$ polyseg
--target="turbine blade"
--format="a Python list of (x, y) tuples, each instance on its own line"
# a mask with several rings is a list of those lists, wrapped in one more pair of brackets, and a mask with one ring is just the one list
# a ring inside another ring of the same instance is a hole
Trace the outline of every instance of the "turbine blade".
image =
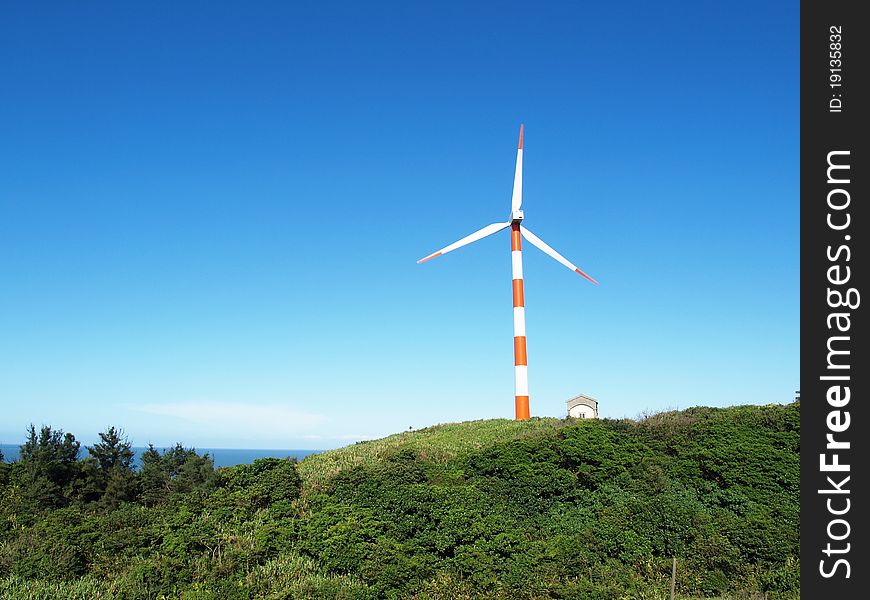
[(512, 196), (512, 204), (511, 211), (514, 212), (520, 210), (522, 202), (522, 166), (523, 144), (523, 125), (521, 124), (519, 137), (514, 184)]
[(439, 256), (498, 232), (510, 226), (510, 222), (504, 223), (495, 223), (487, 226), (445, 247), (440, 250), (417, 261), (418, 264)]
[(520, 227), (521, 234), (532, 244), (551, 257), (565, 266), (579, 274), (593, 283), (597, 285), (599, 283), (569, 261), (538, 237), (522, 225)]

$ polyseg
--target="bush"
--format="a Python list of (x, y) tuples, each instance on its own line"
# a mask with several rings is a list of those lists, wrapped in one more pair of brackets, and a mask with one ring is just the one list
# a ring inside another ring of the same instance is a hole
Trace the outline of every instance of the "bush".
[[(549, 598), (625, 598), (659, 600), (667, 597), (672, 557), (678, 557), (677, 589), (683, 597), (767, 595), (772, 600), (791, 600), (799, 595), (798, 405), (764, 407), (699, 408), (650, 416), (640, 421), (501, 420), (439, 426), (308, 457), (303, 461), (265, 459), (215, 472), (210, 459), (179, 445), (161, 453), (150, 447), (134, 480), (136, 493), (124, 495), (124, 485), (107, 501), (113, 471), (126, 455), (121, 436), (108, 433), (85, 467), (69, 460), (75, 439), (50, 430), (31, 434), (33, 450), (25, 460), (67, 461), (58, 472), (24, 463), (0, 464), (0, 579), (0, 597), (237, 598), (378, 598), (530, 600)], [(61, 499), (46, 498), (39, 476), (53, 484)]]

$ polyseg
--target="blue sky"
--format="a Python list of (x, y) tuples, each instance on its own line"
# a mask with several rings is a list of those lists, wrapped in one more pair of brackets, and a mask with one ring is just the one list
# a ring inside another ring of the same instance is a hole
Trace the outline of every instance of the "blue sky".
[(12, 3), (0, 23), (0, 402), (0, 442), (17, 444), (29, 422), (52, 424), (90, 442), (109, 425), (122, 426), (136, 445), (182, 443), (204, 447), (325, 448), (441, 422), (513, 416), (513, 345), (509, 235), (506, 231), (419, 266), (415, 260), (487, 224), (508, 219), (518, 125), (525, 122), (524, 207), (527, 227), (602, 283), (597, 288), (526, 244), (524, 255), (532, 415), (562, 416), (566, 399), (581, 392), (597, 397), (609, 418), (695, 405), (788, 402), (799, 385), (798, 2), (638, 3), (354, 3), (298, 2)]

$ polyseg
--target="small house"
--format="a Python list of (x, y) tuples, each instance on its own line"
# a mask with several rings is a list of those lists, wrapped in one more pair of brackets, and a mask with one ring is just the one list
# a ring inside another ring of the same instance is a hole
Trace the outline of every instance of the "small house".
[(579, 395), (568, 400), (567, 403), (568, 416), (573, 418), (594, 419), (598, 419), (598, 401), (586, 395)]

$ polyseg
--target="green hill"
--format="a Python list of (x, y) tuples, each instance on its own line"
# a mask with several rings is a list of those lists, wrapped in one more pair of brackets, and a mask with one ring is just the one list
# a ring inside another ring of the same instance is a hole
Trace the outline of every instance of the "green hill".
[(107, 504), (104, 497), (85, 501), (71, 492), (64, 506), (46, 507), (27, 499), (26, 465), (4, 465), (0, 473), (2, 498), (0, 542), (0, 597), (203, 598), (409, 598), (421, 599), (668, 598), (672, 557), (678, 561), (677, 589), (679, 598), (749, 598), (758, 592), (771, 599), (799, 597), (799, 404), (698, 409), (658, 414), (641, 420), (491, 420), (440, 425), (313, 455), (298, 463), (270, 459), (227, 469), (188, 483), (180, 474), (155, 487), (136, 474), (137, 487), (125, 501)]
[(366, 441), (342, 448), (310, 456), (300, 463), (299, 470), (306, 488), (321, 489), (330, 478), (343, 471), (360, 466), (370, 467), (382, 462), (399, 451), (413, 452), (420, 460), (432, 463), (446, 463), (459, 456), (464, 455), (512, 440), (525, 439), (550, 435), (556, 430), (571, 424), (572, 420), (561, 420), (550, 418), (536, 419), (528, 421), (518, 421), (503, 419), (484, 420), (436, 425), (425, 429), (400, 433), (377, 440)]

